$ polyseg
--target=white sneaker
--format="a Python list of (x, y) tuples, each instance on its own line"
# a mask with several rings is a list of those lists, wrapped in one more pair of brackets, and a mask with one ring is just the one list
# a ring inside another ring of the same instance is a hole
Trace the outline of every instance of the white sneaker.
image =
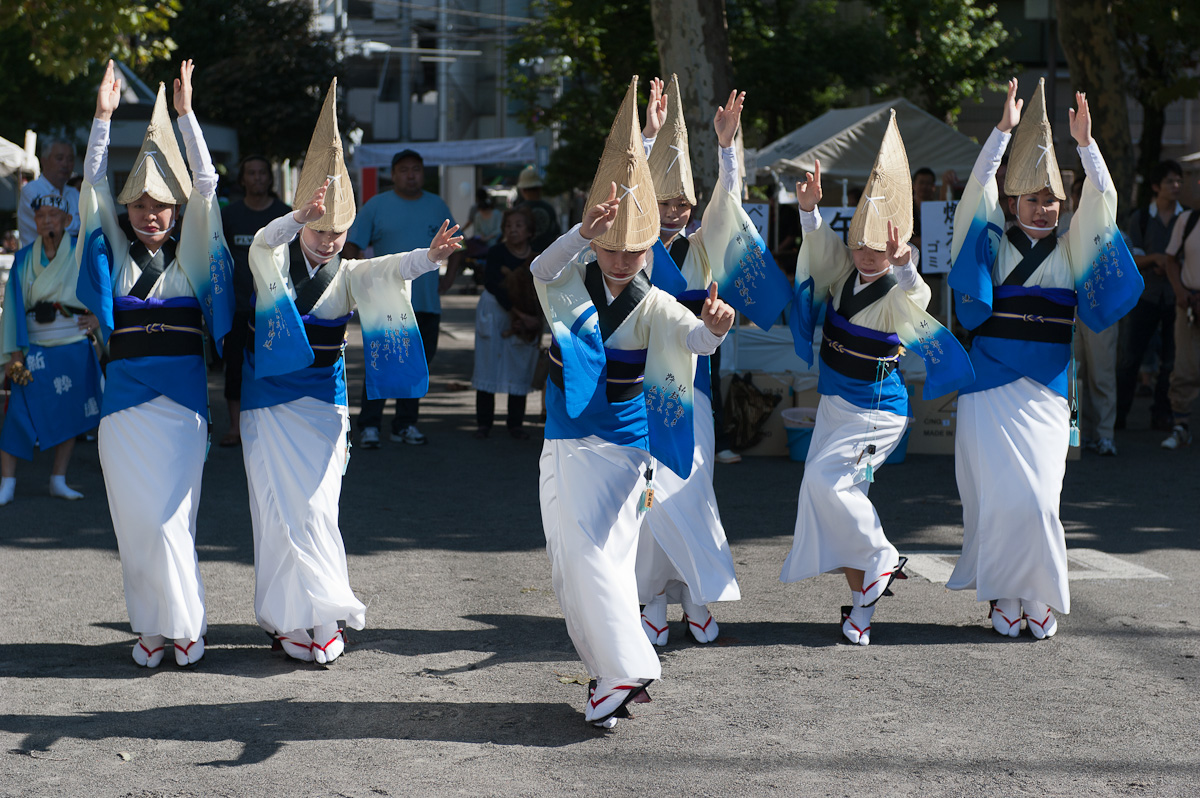
[(14, 476), (7, 478), (0, 478), (0, 506), (6, 505), (13, 501), (15, 494), (15, 488), (16, 480)]
[(391, 438), (392, 442), (398, 442), (413, 445), (423, 445), (427, 443), (427, 439), (425, 435), (420, 432), (415, 425), (410, 425), (403, 430), (396, 433), (392, 433)]
[(730, 449), (725, 449), (716, 453), (715, 457), (716, 463), (729, 464), (734, 464), (742, 462), (742, 456)]
[(1117, 449), (1113, 440), (1109, 438), (1102, 438), (1094, 443), (1093, 451), (1100, 456), (1115, 456), (1117, 453)]
[(1193, 441), (1189, 429), (1185, 425), (1176, 424), (1173, 428), (1170, 436), (1162, 441), (1160, 445), (1163, 449), (1174, 450), (1188, 445)]
[(360, 434), (360, 446), (365, 449), (376, 449), (380, 448), (380, 435), (378, 427), (365, 427)]

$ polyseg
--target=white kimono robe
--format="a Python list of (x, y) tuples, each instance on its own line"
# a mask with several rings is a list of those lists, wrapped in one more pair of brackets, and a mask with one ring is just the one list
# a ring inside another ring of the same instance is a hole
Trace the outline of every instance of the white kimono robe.
[[(255, 614), (260, 625), (269, 633), (283, 633), (344, 621), (355, 630), (364, 628), (366, 606), (356, 597), (350, 585), (345, 549), (338, 522), (340, 491), (347, 463), (349, 422), (342, 365), (312, 370), (312, 376), (328, 383), (318, 396), (287, 388), (287, 374), (281, 377), (278, 392), (268, 405), (243, 410), (241, 422), (244, 460), (249, 491), (255, 552)], [(361, 304), (407, 296), (407, 281), (438, 268), (424, 249), (363, 260), (338, 259), (325, 266), (338, 271), (309, 314), (322, 320), (347, 317)], [(273, 221), (256, 235), (248, 256), (259, 292), (264, 292), (263, 283), (278, 280), (293, 301), (297, 293), (291, 282), (288, 245), (304, 227), (289, 214)], [(245, 368), (248, 379), (254, 374), (248, 358)], [(259, 385), (248, 385), (251, 393), (261, 390)]]

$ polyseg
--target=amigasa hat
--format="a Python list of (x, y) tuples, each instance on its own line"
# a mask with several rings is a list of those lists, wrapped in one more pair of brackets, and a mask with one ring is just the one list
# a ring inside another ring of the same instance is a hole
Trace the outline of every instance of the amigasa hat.
[(896, 115), (893, 109), (877, 156), (857, 206), (848, 231), (848, 243), (851, 250), (866, 248), (878, 251), (886, 251), (888, 242), (888, 224), (889, 220), (899, 231), (899, 240), (906, 243), (911, 237), (914, 229), (912, 180), (905, 148), (896, 123)]
[(1052, 132), (1046, 111), (1044, 79), (1039, 79), (1038, 86), (1013, 135), (1010, 145), (1008, 165), (1004, 183), (1006, 195), (1018, 196), (1037, 193), (1048, 187), (1056, 198), (1063, 202), (1066, 198), (1054, 149)]
[(615, 251), (641, 251), (649, 249), (659, 237), (659, 214), (654, 186), (644, 153), (637, 106), (637, 75), (632, 79), (607, 139), (585, 207), (589, 208), (607, 200), (612, 182), (616, 184), (619, 203), (615, 221), (608, 231), (593, 240), (598, 246)]
[(694, 207), (697, 203), (691, 164), (687, 131), (681, 102), (678, 78), (673, 73), (667, 89), (668, 102), (666, 119), (647, 160), (657, 200), (670, 200), (681, 196)]
[(157, 201), (174, 205), (185, 204), (191, 192), (192, 184), (168, 114), (164, 84), (160, 83), (151, 119), (142, 146), (135, 159), (133, 168), (116, 202), (126, 205), (138, 199), (144, 193)]
[(327, 179), (331, 180), (325, 196), (326, 213), (319, 219), (308, 224), (309, 228), (321, 232), (344, 232), (350, 228), (356, 216), (356, 205), (349, 174), (345, 164), (343, 149), (336, 117), (336, 78), (334, 78), (327, 93), (310, 142), (293, 198), (293, 209), (299, 209)]

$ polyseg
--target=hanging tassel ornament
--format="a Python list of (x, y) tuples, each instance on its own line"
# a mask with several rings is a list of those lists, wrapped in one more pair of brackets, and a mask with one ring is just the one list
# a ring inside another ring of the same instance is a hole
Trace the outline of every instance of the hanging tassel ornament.
[(1071, 395), (1070, 412), (1069, 447), (1080, 447), (1080, 432), (1078, 424), (1078, 397), (1079, 387), (1077, 379), (1077, 362), (1074, 355), (1074, 345), (1072, 339), (1071, 373), (1071, 378), (1069, 389)]
[(646, 481), (644, 489), (640, 496), (637, 509), (639, 514), (644, 513), (649, 511), (653, 505), (654, 497), (654, 491), (652, 486), (653, 468), (648, 466), (643, 474)]

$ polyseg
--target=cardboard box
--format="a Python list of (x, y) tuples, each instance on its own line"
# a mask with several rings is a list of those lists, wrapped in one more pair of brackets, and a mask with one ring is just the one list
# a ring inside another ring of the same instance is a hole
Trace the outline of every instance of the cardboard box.
[(908, 384), (910, 404), (910, 413), (913, 418), (913, 423), (908, 442), (907, 454), (954, 454), (954, 440), (956, 429), (958, 396), (957, 392), (928, 401), (921, 398), (925, 383), (915, 381)]
[[(957, 392), (928, 402), (920, 398), (925, 384), (919, 380), (908, 383), (910, 403), (910, 412), (914, 420), (908, 443), (908, 453), (925, 454), (954, 454), (954, 441), (956, 430), (958, 397)], [(1068, 447), (1066, 461), (1078, 461), (1081, 456), (1081, 447)]]
[[(786, 431), (783, 425), (782, 410), (794, 406), (793, 395), (793, 375), (788, 372), (776, 373), (750, 372), (753, 385), (762, 392), (781, 396), (780, 401), (767, 419), (762, 430), (763, 436), (759, 443), (750, 448), (738, 450), (743, 456), (772, 456), (787, 457), (789, 452)], [(723, 375), (722, 380), (722, 395), (728, 397), (728, 386), (732, 375)]]

